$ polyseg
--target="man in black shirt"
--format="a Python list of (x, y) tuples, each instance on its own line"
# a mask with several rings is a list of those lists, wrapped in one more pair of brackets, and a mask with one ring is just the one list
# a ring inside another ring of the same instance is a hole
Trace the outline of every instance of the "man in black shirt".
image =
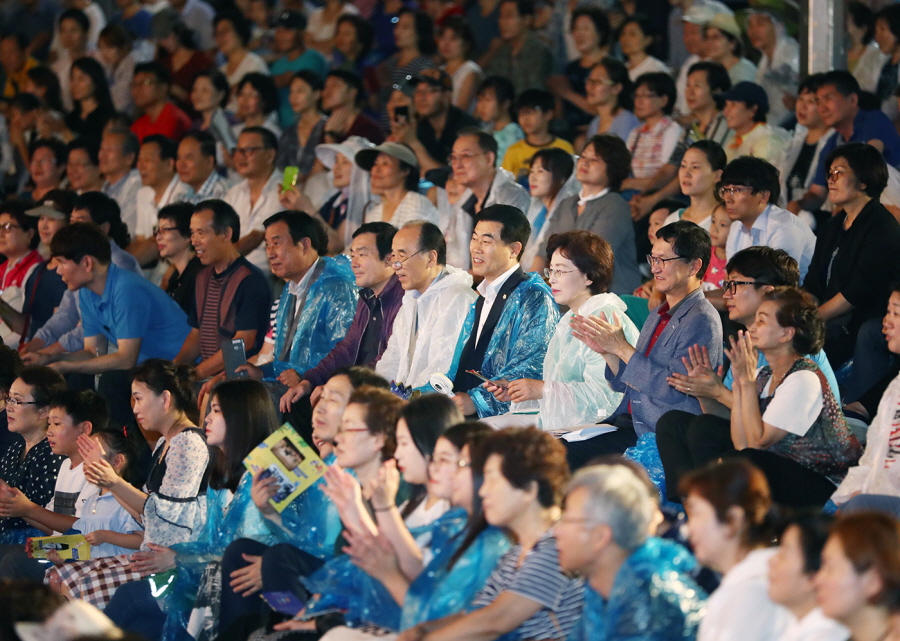
[(446, 71), (430, 68), (424, 70), (410, 81), (414, 86), (413, 98), (418, 121), (411, 120), (407, 126), (400, 129), (403, 140), (415, 151), (423, 174), (430, 170), (445, 167), (459, 131), (465, 127), (479, 124), (473, 117), (451, 104), (452, 90), (452, 80)]

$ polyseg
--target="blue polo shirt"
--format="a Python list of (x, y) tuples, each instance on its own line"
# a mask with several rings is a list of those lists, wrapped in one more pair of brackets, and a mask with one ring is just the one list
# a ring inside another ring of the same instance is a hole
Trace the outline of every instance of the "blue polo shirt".
[(867, 142), (874, 139), (880, 140), (884, 145), (883, 157), (888, 165), (895, 167), (900, 167), (900, 135), (889, 117), (879, 110), (860, 110), (854, 120), (853, 133), (849, 140), (844, 140), (840, 134), (835, 131), (825, 144), (819, 156), (819, 165), (813, 183), (820, 186), (827, 186), (826, 173), (826, 161), (829, 153), (839, 145), (851, 142)]
[(150, 358), (174, 359), (180, 350), (190, 330), (185, 312), (160, 288), (141, 276), (121, 269), (110, 263), (103, 295), (99, 296), (84, 286), (78, 292), (85, 337), (103, 335), (115, 346), (119, 339), (141, 339), (138, 364)]

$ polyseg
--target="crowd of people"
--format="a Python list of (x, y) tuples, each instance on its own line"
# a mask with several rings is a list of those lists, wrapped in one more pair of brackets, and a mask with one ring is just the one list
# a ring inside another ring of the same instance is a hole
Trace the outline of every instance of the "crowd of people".
[[(744, 640), (900, 641), (900, 482), (896, 477), (900, 340), (900, 6), (849, 2), (847, 68), (809, 74), (800, 69), (796, 8), (780, 2), (531, 0), (8, 0), (0, 9), (0, 410), (0, 630), (12, 639), (132, 638), (211, 641), (298, 639)], [(248, 454), (286, 424), (322, 457), (324, 476), (284, 506), (282, 480), (244, 465)], [(83, 534), (89, 559), (58, 549), (33, 559), (33, 537)]]

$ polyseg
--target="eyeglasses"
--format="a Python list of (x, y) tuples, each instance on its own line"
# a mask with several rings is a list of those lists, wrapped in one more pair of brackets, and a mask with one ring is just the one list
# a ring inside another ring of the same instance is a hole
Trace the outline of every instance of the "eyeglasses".
[(434, 459), (428, 455), (427, 460), (428, 465), (436, 468), (440, 468), (444, 466), (449, 466), (454, 468), (458, 467), (459, 461), (445, 458), (439, 459)]
[(469, 467), (472, 465), (470, 461), (467, 461), (463, 459), (460, 459), (457, 463), (457, 468), (459, 469), (463, 469)]
[(663, 258), (655, 256), (651, 254), (647, 254), (646, 257), (647, 261), (652, 267), (661, 266), (670, 261), (679, 260), (679, 259), (683, 260), (685, 258), (678, 256), (667, 258)]
[(562, 270), (545, 268), (542, 272), (547, 280), (558, 278), (565, 274), (571, 273), (578, 270), (568, 270), (566, 271)]
[(167, 233), (177, 231), (178, 227), (164, 227), (154, 226), (152, 232), (154, 237)]
[(405, 262), (423, 251), (421, 249), (413, 254), (401, 260), (393, 260), (390, 264), (391, 267), (396, 270), (401, 268)]
[(723, 292), (727, 292), (731, 295), (736, 294), (737, 286), (742, 285), (762, 285), (766, 284), (756, 281), (746, 281), (728, 280), (724, 280), (723, 283)]
[(0, 233), (10, 233), (14, 229), (23, 229), (23, 227), (19, 225), (9, 222), (0, 224)]
[(717, 192), (720, 198), (724, 200), (726, 196), (734, 196), (739, 193), (746, 192), (752, 192), (754, 188), (745, 186), (729, 186), (725, 187), (720, 187)]
[(826, 172), (826, 178), (828, 182), (835, 181), (843, 174), (849, 174), (850, 172), (849, 170), (842, 168), (834, 168)]
[(6, 403), (12, 406), (33, 405), (37, 405), (38, 403), (34, 401), (23, 401), (14, 397), (10, 397), (6, 399)]
[(143, 86), (147, 86), (155, 84), (158, 82), (154, 79), (144, 79), (142, 80), (136, 80), (132, 82), (132, 87), (137, 88)]
[(245, 155), (250, 155), (266, 148), (262, 146), (254, 146), (252, 147), (235, 147), (233, 151), (234, 155), (242, 154)]
[(468, 163), (474, 158), (481, 155), (484, 155), (485, 152), (478, 152), (480, 153), (468, 154), (451, 154), (448, 158), (448, 160), (451, 165), (456, 164)]

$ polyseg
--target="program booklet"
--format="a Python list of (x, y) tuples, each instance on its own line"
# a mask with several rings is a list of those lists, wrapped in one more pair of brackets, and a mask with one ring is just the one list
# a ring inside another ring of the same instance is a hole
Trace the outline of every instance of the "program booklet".
[(262, 470), (261, 478), (276, 477), (279, 482), (279, 489), (270, 502), (279, 513), (298, 496), (324, 475), (326, 466), (315, 451), (289, 424), (285, 423), (250, 453), (244, 460), (245, 467), (254, 475)]
[(35, 559), (46, 559), (50, 550), (56, 550), (60, 558), (64, 560), (87, 560), (91, 558), (91, 546), (82, 534), (74, 535), (49, 536), (45, 537), (29, 537), (26, 542), (26, 550), (29, 557)]

